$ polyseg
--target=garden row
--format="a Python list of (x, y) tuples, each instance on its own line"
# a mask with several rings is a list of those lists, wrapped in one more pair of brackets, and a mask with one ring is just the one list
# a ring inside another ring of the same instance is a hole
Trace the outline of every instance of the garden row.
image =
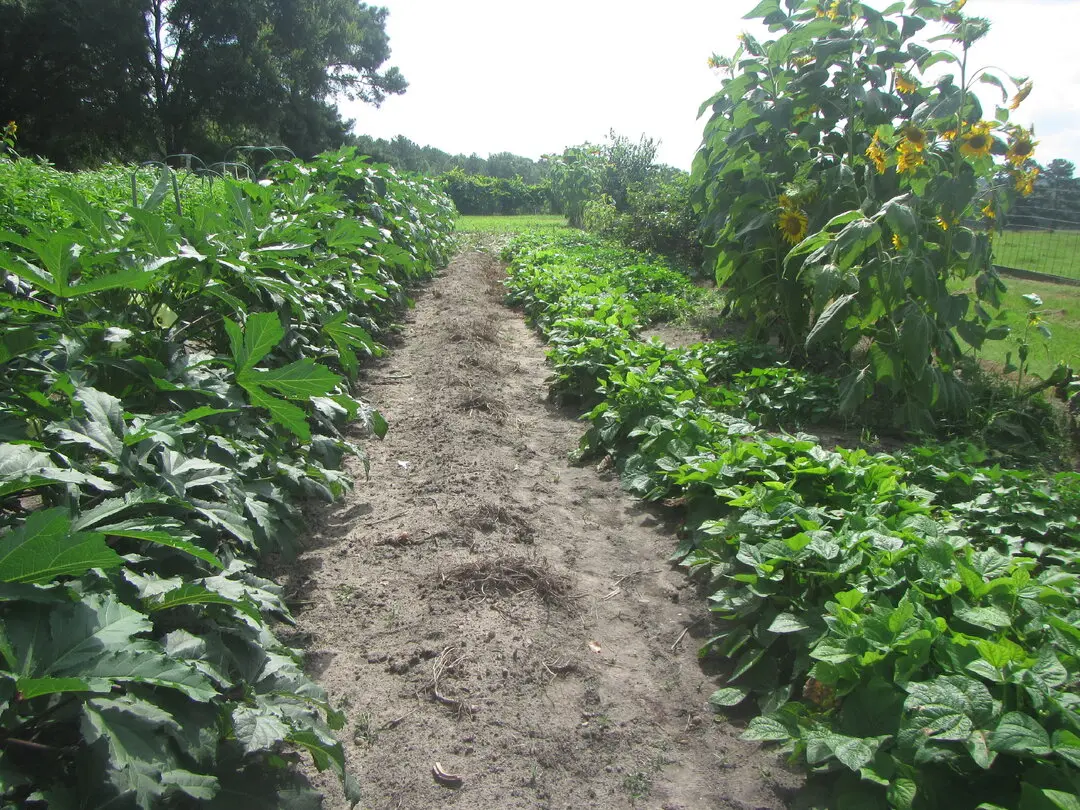
[[(408, 288), (446, 263), (453, 224), (453, 205), (431, 187), (343, 151), (306, 163), (276, 163), (259, 183), (219, 180), (199, 194), (176, 195), (169, 179), (132, 204), (127, 190), (96, 192), (102, 176), (59, 176), (46, 190), (19, 197), (16, 183), (6, 185), (0, 253), (0, 533), (0, 807), (311, 806), (313, 794), (294, 785), (289, 766), (305, 750), (319, 769), (333, 768), (355, 800), (358, 786), (345, 772), (342, 748), (330, 732), (345, 721), (301, 670), (299, 655), (276, 638), (273, 624), (290, 620), (282, 589), (254, 572), (260, 554), (290, 555), (303, 528), (299, 504), (310, 498), (334, 500), (349, 486), (342, 458), (362, 453), (344, 434), (356, 420), (377, 436), (387, 429), (381, 416), (349, 392), (363, 358), (379, 353), (379, 342), (408, 301)], [(0, 159), (4, 176), (43, 177), (38, 164)], [(162, 202), (180, 197), (183, 214)]]
[(1080, 718), (1076, 686), (1080, 669), (1080, 477), (988, 466), (985, 451), (970, 443), (914, 447), (894, 455), (827, 447), (811, 435), (787, 432), (813, 422), (836, 421), (838, 389), (834, 380), (783, 366), (767, 346), (712, 341), (679, 349), (639, 339), (641, 328), (698, 306), (703, 293), (674, 271), (581, 235), (526, 235), (510, 245), (509, 297), (551, 343), (552, 395), (590, 407), (580, 457), (611, 456), (627, 490), (680, 511), (685, 520), (676, 557), (706, 588), (716, 632), (701, 653), (723, 660), (724, 682), (711, 701), (721, 711), (753, 707), (745, 738), (780, 743), (807, 765), (811, 775), (803, 806), (827, 808), (1010, 808), (1080, 808)]
[(128, 205), (151, 208), (176, 213), (178, 202), (182, 211), (214, 204), (212, 198), (222, 196), (224, 185), (219, 180), (221, 175), (186, 171), (172, 172), (161, 164), (153, 163), (140, 166), (106, 165), (98, 169), (78, 172), (63, 172), (43, 161), (0, 159), (0, 229), (24, 232), (29, 224), (56, 229), (67, 228), (75, 223), (76, 211), (66, 196), (72, 193), (94, 207), (116, 210)]

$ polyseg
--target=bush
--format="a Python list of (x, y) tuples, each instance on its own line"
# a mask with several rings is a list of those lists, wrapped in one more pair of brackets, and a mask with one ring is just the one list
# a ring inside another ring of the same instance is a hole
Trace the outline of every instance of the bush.
[(611, 198), (606, 196), (586, 204), (583, 221), (584, 229), (619, 241), (633, 249), (662, 255), (688, 269), (696, 271), (703, 264), (703, 253), (698, 228), (699, 220), (691, 201), (691, 186), (687, 175), (675, 174), (669, 178), (636, 184), (627, 189), (625, 211), (619, 211)]
[(506, 215), (547, 213), (550, 208), (550, 186), (547, 182), (528, 186), (519, 175), (509, 179), (466, 174), (463, 170), (456, 168), (441, 176), (441, 180), (460, 213), (464, 215)]

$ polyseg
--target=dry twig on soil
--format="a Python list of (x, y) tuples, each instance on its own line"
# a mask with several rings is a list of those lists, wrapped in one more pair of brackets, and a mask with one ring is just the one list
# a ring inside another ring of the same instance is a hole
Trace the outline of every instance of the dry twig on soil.
[(359, 528), (370, 528), (405, 516), (409, 512), (405, 511), (401, 511), (368, 523), (359, 524)]
[(450, 661), (451, 654), (458, 651), (452, 646), (444, 649), (433, 663), (432, 672), (433, 680), (431, 690), (436, 700), (443, 705), (453, 709), (460, 714), (476, 714), (479, 710), (479, 706), (470, 705), (462, 701), (446, 697), (440, 691), (440, 680), (447, 670), (451, 670), (465, 659), (463, 654)]
[(412, 711), (386, 722), (379, 726), (378, 731), (384, 731), (396, 728), (399, 725), (412, 715), (416, 713), (417, 709), (413, 709)]
[(436, 761), (432, 770), (434, 779), (440, 784), (446, 787), (458, 788), (462, 786), (464, 782), (463, 777), (446, 772), (440, 763)]
[(698, 619), (698, 620), (685, 627), (671, 646), (671, 651), (674, 652), (682, 640), (692, 628), (701, 623), (705, 619)]
[(504, 506), (488, 502), (483, 502), (473, 508), (466, 510), (455, 510), (453, 513), (459, 525), (481, 531), (485, 533), (503, 530), (513, 535), (516, 540), (527, 543), (533, 541), (535, 533), (527, 520)]
[(503, 422), (510, 416), (510, 408), (498, 398), (482, 392), (464, 397), (457, 403), (457, 409), (466, 413), (480, 412), (490, 415), (498, 424)]

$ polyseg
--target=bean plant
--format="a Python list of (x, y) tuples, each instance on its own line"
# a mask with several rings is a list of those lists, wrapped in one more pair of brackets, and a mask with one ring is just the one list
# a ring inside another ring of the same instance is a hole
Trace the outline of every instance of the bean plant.
[(793, 807), (821, 810), (1071, 810), (1080, 804), (1080, 473), (1050, 473), (993, 464), (991, 450), (967, 439), (886, 453), (819, 440), (812, 431), (838, 421), (836, 381), (782, 365), (775, 347), (723, 340), (676, 348), (639, 338), (643, 325), (677, 315), (699, 292), (682, 275), (632, 252), (579, 236), (523, 236), (510, 246), (509, 297), (551, 343), (552, 395), (588, 408), (579, 456), (615, 468), (627, 490), (668, 510), (681, 527), (674, 556), (707, 594), (713, 633), (699, 654), (712, 659), (722, 677), (709, 701), (717, 711), (749, 718), (743, 737), (779, 746), (806, 771), (807, 784)]

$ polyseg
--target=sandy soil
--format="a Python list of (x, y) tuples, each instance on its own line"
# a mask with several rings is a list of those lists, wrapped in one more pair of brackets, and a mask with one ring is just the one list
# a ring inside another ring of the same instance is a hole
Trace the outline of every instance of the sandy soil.
[[(315, 525), (306, 550), (285, 579), (299, 621), (294, 641), (306, 649), (310, 670), (350, 718), (342, 737), (369, 808), (729, 808), (765, 810), (784, 807), (801, 780), (773, 754), (738, 740), (738, 729), (715, 718), (706, 701), (717, 683), (695, 656), (709, 629), (704, 603), (680, 570), (668, 564), (676, 528), (624, 495), (610, 475), (566, 461), (582, 430), (581, 423), (546, 402), (544, 347), (518, 314), (502, 305), (502, 267), (491, 256), (465, 252), (421, 294), (396, 348), (368, 376), (364, 393), (392, 425), (384, 442), (368, 442), (370, 477), (356, 464), (357, 487), (346, 502)], [(332, 777), (316, 777), (329, 809), (347, 806)], [(442, 784), (432, 775), (435, 764), (459, 779)]]
[(690, 346), (708, 339), (699, 331), (686, 326), (667, 324), (656, 324), (648, 327), (641, 332), (640, 339), (645, 340), (656, 339), (667, 347), (674, 348)]

